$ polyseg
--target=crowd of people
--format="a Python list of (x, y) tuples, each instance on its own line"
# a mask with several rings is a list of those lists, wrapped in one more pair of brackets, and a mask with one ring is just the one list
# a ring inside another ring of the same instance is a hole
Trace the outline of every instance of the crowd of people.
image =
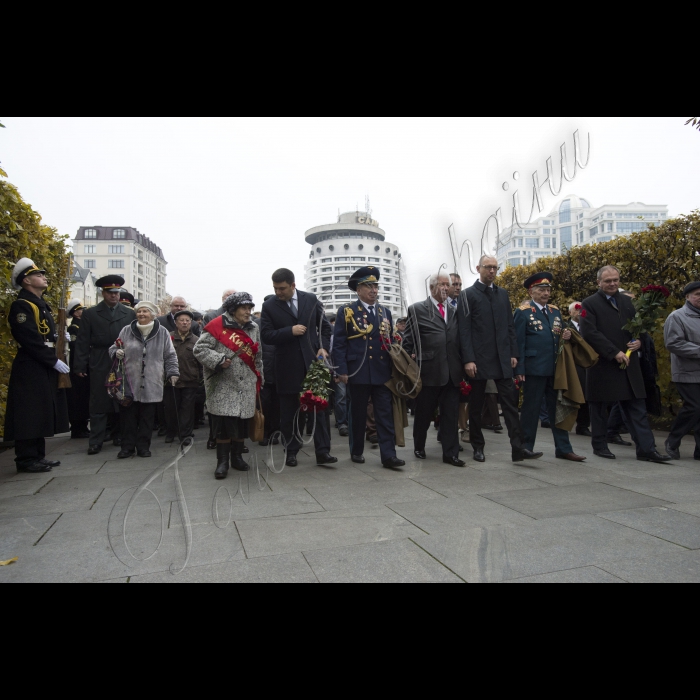
[[(700, 460), (700, 282), (687, 286), (686, 304), (667, 319), (665, 344), (672, 355), (673, 379), (685, 404), (662, 451), (658, 447), (648, 419), (649, 401), (655, 399), (656, 356), (650, 338), (635, 339), (623, 328), (637, 313), (630, 295), (621, 290), (620, 271), (609, 265), (598, 272), (598, 293), (569, 307), (567, 320), (551, 302), (553, 276), (542, 272), (522, 282), (528, 298), (514, 311), (508, 291), (495, 284), (499, 269), (497, 259), (484, 255), (477, 269), (480, 279), (464, 290), (460, 275), (437, 274), (430, 278), (430, 296), (394, 322), (391, 311), (379, 302), (380, 270), (370, 266), (357, 270), (347, 283), (358, 299), (335, 310), (325, 309), (314, 294), (297, 289), (294, 273), (284, 268), (273, 273), (270, 294), (256, 314), (256, 302), (249, 293), (225, 290), (220, 308), (203, 314), (190, 309), (185, 299), (177, 296), (164, 316), (153, 303), (136, 301), (117, 274), (98, 280), (104, 301), (89, 309), (75, 299), (67, 309), (71, 322), (66, 331), (70, 357), (56, 357), (59, 332), (52, 310), (43, 298), (49, 284), (44, 271), (27, 258), (16, 264), (11, 281), (19, 293), (8, 318), (18, 349), (8, 389), (5, 441), (15, 441), (17, 470), (41, 474), (61, 465), (46, 459), (45, 438), (70, 431), (72, 439), (88, 441), (88, 455), (98, 456), (109, 442), (119, 449), (118, 459), (149, 458), (155, 433), (167, 443), (184, 442), (208, 422), (207, 448), (216, 452), (215, 479), (226, 479), (230, 469), (247, 472), (248, 442), (258, 408), (265, 417), (264, 434), (255, 436), (261, 446), (283, 444), (290, 469), (299, 466), (303, 435), (313, 435), (316, 465), (333, 467), (331, 412), (340, 438), (349, 442), (352, 463), (364, 464), (366, 443), (378, 448), (383, 468), (397, 471), (406, 465), (396, 452), (413, 413), (414, 458), (426, 461), (429, 430), (436, 424), (445, 464), (465, 468), (464, 443), (471, 443), (475, 463), (487, 462), (485, 431), (502, 432), (504, 420), (516, 464), (544, 456), (536, 447), (539, 426), (553, 430), (556, 458), (582, 464), (587, 458), (574, 452), (569, 432), (590, 437), (595, 456), (615, 460), (611, 445), (632, 446), (621, 435), (629, 431), (639, 460), (661, 463), (679, 459), (682, 438), (696, 432), (695, 459)], [(328, 367), (330, 408), (302, 411), (300, 397), (309, 369), (320, 359)], [(70, 376), (71, 388), (59, 388), (60, 376)]]

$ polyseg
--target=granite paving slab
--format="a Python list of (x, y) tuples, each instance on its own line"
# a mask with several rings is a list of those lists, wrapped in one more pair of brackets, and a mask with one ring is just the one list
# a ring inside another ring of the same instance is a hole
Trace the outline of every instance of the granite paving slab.
[(546, 489), (548, 485), (534, 479), (505, 472), (483, 472), (472, 469), (455, 470), (452, 475), (440, 477), (424, 476), (414, 479), (418, 483), (423, 485), (440, 494), (448, 497), (457, 496), (468, 496), (519, 490)]
[(330, 511), (370, 508), (391, 503), (401, 503), (414, 501), (445, 500), (443, 496), (411, 480), (401, 480), (390, 482), (380, 482), (374, 481), (365, 484), (337, 485), (326, 487), (307, 487), (307, 491), (318, 501), (325, 510)]
[[(433, 460), (425, 460), (427, 461), (405, 459), (407, 463), (405, 467), (398, 470), (388, 470), (383, 468), (380, 463), (376, 463), (361, 465), (355, 465), (358, 470), (378, 481), (392, 481), (410, 479), (416, 480), (421, 477), (433, 478), (438, 477), (451, 476), (455, 473), (456, 468), (443, 464), (440, 457), (440, 462)], [(475, 466), (471, 464), (467, 466)]]
[(265, 583), (285, 583), (298, 584), (302, 583), (317, 584), (318, 580), (301, 553), (239, 561), (223, 564), (189, 567), (184, 572), (174, 575), (168, 572), (130, 577), (130, 584), (156, 583), (184, 584), (207, 583), (236, 583), (240, 584)]
[[(591, 515), (585, 515), (539, 521), (527, 526), (499, 526), (410, 538), (461, 578), (471, 583), (499, 582), (591, 566), (596, 566), (628, 557), (630, 552), (653, 556), (687, 551), (675, 545)], [(610, 573), (617, 574), (604, 567)]]
[(321, 583), (463, 583), (463, 581), (410, 541), (403, 541), (382, 542), (358, 546), (309, 552), (305, 553), (306, 559)]
[[(562, 460), (552, 463), (545, 461), (540, 460), (519, 464), (510, 464), (499, 467), (498, 471), (511, 473), (539, 481), (549, 485), (562, 486), (582, 485), (592, 483), (613, 483), (621, 477), (612, 472), (583, 464), (578, 465)], [(490, 469), (487, 473), (494, 473), (496, 469)]]
[(382, 507), (369, 509), (351, 510), (258, 520), (236, 522), (248, 559), (302, 551), (309, 552), (318, 549), (328, 549), (396, 539), (406, 539), (421, 535), (421, 531), (387, 508)]
[(683, 502), (678, 504), (674, 504), (669, 507), (670, 509), (700, 517), (700, 500), (695, 502)]
[(78, 493), (40, 495), (32, 496), (19, 496), (0, 500), (0, 519), (46, 515), (78, 511), (88, 511), (100, 496), (101, 491), (95, 490)]
[(690, 549), (700, 549), (700, 518), (668, 508), (651, 508), (647, 509), (628, 510), (616, 513), (607, 513), (599, 514), (599, 517), (607, 519), (633, 529)]
[(671, 583), (675, 584), (688, 583), (700, 583), (700, 551), (696, 551), (656, 556), (648, 555), (632, 559), (620, 559), (616, 561), (600, 564), (600, 567), (611, 574), (631, 583), (651, 584), (656, 583)]
[(486, 494), (486, 498), (516, 511), (537, 519), (554, 518), (571, 515), (591, 514), (668, 505), (668, 502), (635, 493), (630, 491), (599, 483), (584, 484), (586, 485), (553, 487), (528, 491), (520, 491)]
[(376, 483), (375, 479), (347, 464), (340, 464), (334, 469), (328, 469), (317, 467), (305, 467), (298, 469), (292, 469), (286, 468), (282, 474), (266, 474), (263, 470), (261, 473), (274, 493), (281, 493), (304, 489), (308, 487), (334, 486), (344, 484)]
[(506, 584), (624, 584), (626, 582), (596, 567), (583, 567), (585, 568), (558, 572), (503, 582)]
[(108, 488), (120, 488), (125, 489), (138, 486), (144, 479), (142, 474), (128, 472), (112, 473), (101, 473), (93, 475), (77, 476), (63, 476), (54, 472), (53, 478), (41, 490), (41, 494), (76, 493), (83, 492), (87, 490), (102, 490)]
[(671, 503), (678, 503), (686, 501), (700, 500), (700, 476), (686, 477), (662, 477), (656, 476), (643, 479), (629, 479), (624, 482), (624, 488), (634, 492), (664, 500)]
[[(7, 481), (0, 483), (0, 500), (17, 496), (31, 496), (36, 494), (46, 486), (53, 478), (50, 474), (44, 474), (42, 479), (37, 479), (29, 481)], [(0, 504), (0, 513), (3, 507)]]
[(479, 496), (455, 497), (445, 499), (407, 503), (389, 503), (389, 508), (428, 534), (458, 530), (509, 524), (516, 525), (527, 525), (535, 522), (533, 519)]
[(33, 547), (54, 524), (59, 516), (53, 515), (46, 516), (0, 520), (0, 561), (6, 561), (20, 555), (27, 549)]

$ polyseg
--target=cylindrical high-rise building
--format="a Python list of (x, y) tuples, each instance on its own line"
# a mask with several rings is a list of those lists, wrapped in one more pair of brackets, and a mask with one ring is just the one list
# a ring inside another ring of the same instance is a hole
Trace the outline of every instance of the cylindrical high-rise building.
[(306, 289), (316, 295), (330, 314), (344, 304), (355, 299), (356, 295), (347, 287), (348, 280), (356, 270), (368, 266), (376, 266), (381, 272), (379, 303), (388, 308), (395, 319), (406, 314), (407, 306), (406, 300), (405, 271), (399, 248), (395, 245), (387, 242), (385, 233), (369, 213), (351, 212), (339, 216), (336, 224), (317, 227), (306, 232), (306, 241), (313, 247), (305, 272)]

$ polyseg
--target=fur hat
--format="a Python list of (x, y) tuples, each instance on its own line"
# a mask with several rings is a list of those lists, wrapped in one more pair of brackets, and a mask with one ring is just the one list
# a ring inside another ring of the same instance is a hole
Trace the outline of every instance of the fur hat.
[(148, 309), (156, 318), (159, 314), (159, 310), (155, 304), (146, 301), (142, 301), (135, 307), (135, 311), (142, 309)]
[(227, 298), (223, 304), (223, 309), (229, 313), (233, 313), (242, 306), (247, 306), (256, 307), (252, 296), (245, 292), (237, 292)]

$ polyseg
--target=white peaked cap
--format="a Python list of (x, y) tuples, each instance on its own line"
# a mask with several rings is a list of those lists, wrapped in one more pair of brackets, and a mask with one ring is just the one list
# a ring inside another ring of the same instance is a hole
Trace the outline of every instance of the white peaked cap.
[(32, 260), (28, 258), (23, 258), (16, 264), (11, 277), (12, 285), (15, 290), (22, 290), (21, 279), (18, 283), (18, 279), (26, 277), (26, 273), (30, 271), (45, 272), (45, 271), (38, 268)]

